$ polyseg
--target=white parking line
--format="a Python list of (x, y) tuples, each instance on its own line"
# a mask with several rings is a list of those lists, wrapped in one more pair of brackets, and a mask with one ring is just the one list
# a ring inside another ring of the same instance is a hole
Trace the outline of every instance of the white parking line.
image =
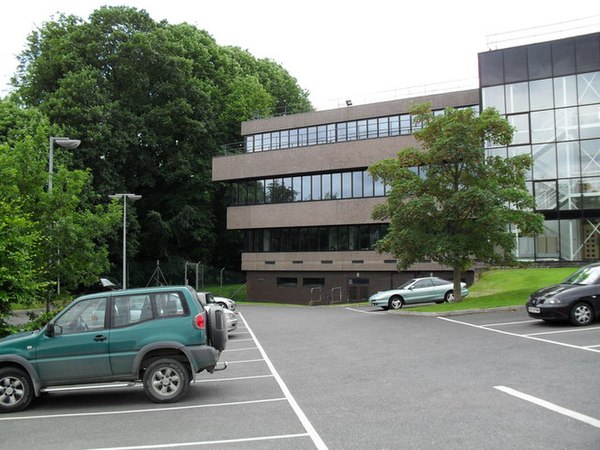
[(285, 383), (268, 357), (262, 346), (249, 326), (244, 317), (240, 313), (240, 317), (254, 340), (260, 352), (280, 387), (292, 408), (312, 440), (318, 450), (327, 450), (328, 448), (323, 441), (296, 401)]
[(480, 329), (510, 336), (533, 340), (571, 348), (593, 352), (600, 353), (600, 349), (596, 349), (592, 348), (573, 345), (561, 342), (553, 341), (539, 338), (534, 336), (517, 334), (484, 326), (478, 325), (473, 324), (452, 319), (445, 317), (438, 317), (438, 319), (444, 320), (450, 322), (468, 326)]
[(534, 336), (552, 334), (570, 333), (575, 332), (580, 332), (596, 330), (600, 330), (600, 327), (586, 327), (584, 328), (577, 328), (565, 330), (560, 330), (545, 332), (527, 334), (527, 335), (524, 336)]
[(591, 417), (565, 408), (559, 406), (549, 402), (527, 394), (515, 390), (504, 386), (494, 386), (494, 388), (510, 395), (537, 405), (580, 421), (600, 429), (600, 420)]
[(194, 383), (210, 383), (215, 382), (232, 381), (247, 380), (252, 379), (267, 378), (271, 378), (274, 376), (271, 374), (267, 375), (263, 375), (249, 376), (241, 377), (221, 378), (211, 379), (195, 380)]
[(228, 361), (227, 363), (228, 365), (235, 364), (249, 363), (258, 362), (264, 362), (264, 359), (254, 359), (250, 360), (234, 361)]
[(89, 450), (129, 450), (146, 449), (169, 448), (184, 447), (204, 445), (211, 445), (235, 443), (263, 441), (304, 437), (309, 436), (307, 432), (300, 434), (295, 434), (249, 438), (235, 439), (227, 440), (205, 441), (183, 443), (171, 444), (162, 444), (138, 446), (121, 447), (99, 448)]
[(351, 311), (366, 314), (379, 314), (387, 312), (385, 310), (375, 311), (367, 311), (349, 307), (347, 307), (344, 309)]
[(240, 351), (257, 350), (257, 347), (252, 347), (251, 348), (247, 348), (231, 349), (225, 350), (221, 353), (231, 352)]
[(526, 323), (539, 322), (539, 320), (537, 319), (533, 319), (531, 320), (527, 320), (510, 322), (486, 324), (480, 325), (485, 327), (490, 326), (502, 326), (520, 324)]
[(280, 398), (276, 398), (257, 400), (223, 403), (195, 405), (157, 408), (150, 408), (131, 410), (105, 411), (101, 412), (74, 413), (58, 414), (30, 416), (10, 417), (0, 417), (0, 422), (10, 421), (50, 419), (70, 417), (103, 416), (130, 414), (155, 413), (163, 413), (166, 411), (172, 411), (196, 409), (216, 407), (231, 406), (276, 402), (288, 400), (285, 396)]

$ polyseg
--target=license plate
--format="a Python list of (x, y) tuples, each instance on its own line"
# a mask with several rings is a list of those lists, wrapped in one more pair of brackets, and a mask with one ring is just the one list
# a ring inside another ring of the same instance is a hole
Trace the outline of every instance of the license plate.
[(527, 308), (528, 312), (533, 313), (540, 313), (540, 308), (536, 307), (529, 307)]

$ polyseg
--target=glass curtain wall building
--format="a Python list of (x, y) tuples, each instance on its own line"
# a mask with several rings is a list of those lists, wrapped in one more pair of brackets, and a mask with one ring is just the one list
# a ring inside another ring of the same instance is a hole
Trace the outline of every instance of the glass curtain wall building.
[(480, 53), (479, 64), (482, 108), (494, 107), (505, 116), (516, 129), (513, 143), (504, 149), (487, 145), (486, 152), (490, 155), (509, 156), (519, 154), (530, 154), (535, 162), (528, 176), (528, 186), (536, 201), (536, 207), (545, 217), (543, 234), (534, 238), (519, 236), (518, 230), (514, 230), (518, 240), (517, 257), (526, 260), (558, 260), (577, 261), (596, 260), (600, 258), (600, 33), (566, 39)]

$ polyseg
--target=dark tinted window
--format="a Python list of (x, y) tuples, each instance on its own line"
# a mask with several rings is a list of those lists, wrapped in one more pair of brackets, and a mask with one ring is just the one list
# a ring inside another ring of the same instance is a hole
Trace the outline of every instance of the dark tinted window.
[(579, 73), (584, 72), (600, 70), (600, 35), (592, 35), (594, 36), (589, 36), (578, 38), (576, 42), (576, 59), (577, 69)]
[(488, 53), (479, 53), (479, 64), (480, 82), (482, 87), (504, 84), (504, 75), (502, 51), (489, 51)]
[(521, 47), (517, 48), (504, 50), (504, 60), (505, 82), (508, 83), (527, 80), (528, 76), (527, 69), (527, 52), (525, 47)]
[(553, 76), (561, 76), (575, 73), (575, 40), (568, 40), (566, 41), (557, 42), (552, 45), (553, 72)]
[(528, 56), (528, 63), (529, 79), (539, 79), (552, 77), (552, 60), (551, 45), (547, 43), (529, 46), (527, 50)]

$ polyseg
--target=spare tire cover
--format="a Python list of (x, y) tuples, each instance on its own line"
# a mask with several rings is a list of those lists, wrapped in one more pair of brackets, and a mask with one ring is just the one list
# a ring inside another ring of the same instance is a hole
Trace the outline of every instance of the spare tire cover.
[(212, 305), (207, 309), (208, 313), (208, 339), (211, 346), (220, 351), (223, 351), (226, 347), (228, 336), (225, 317), (222, 307), (216, 305)]

